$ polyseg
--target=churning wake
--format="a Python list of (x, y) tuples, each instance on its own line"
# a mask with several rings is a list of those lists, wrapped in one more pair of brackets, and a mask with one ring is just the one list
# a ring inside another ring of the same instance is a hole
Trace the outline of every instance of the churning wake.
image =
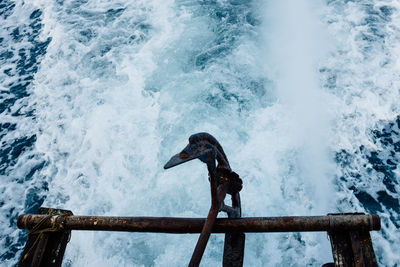
[[(215, 136), (223, 146), (234, 171), (240, 174), (244, 184), (241, 192), (243, 216), (323, 215), (332, 212), (363, 212), (380, 214), (383, 230), (371, 234), (379, 263), (383, 266), (400, 266), (399, 199), (400, 107), (399, 102), (400, 74), (400, 5), (394, 0), (337, 0), (313, 1), (277, 0), (263, 1), (225, 0), (216, 1), (162, 0), (113, 1), (61, 0), (17, 1), (5, 0), (0, 3), (0, 113), (0, 133), (2, 149), (0, 156), (0, 262), (5, 266), (14, 265), (19, 259), (25, 240), (25, 233), (16, 228), (17, 215), (36, 211), (41, 206), (69, 209), (78, 215), (205, 217), (211, 204), (206, 169), (198, 160), (164, 172), (162, 167), (170, 157), (184, 147), (190, 134), (205, 131)], [(176, 235), (74, 231), (63, 261), (64, 266), (184, 266), (188, 263), (198, 235)], [(245, 266), (318, 266), (333, 260), (326, 233), (246, 234)], [(212, 235), (202, 261), (202, 266), (220, 266), (222, 257), (223, 235)]]

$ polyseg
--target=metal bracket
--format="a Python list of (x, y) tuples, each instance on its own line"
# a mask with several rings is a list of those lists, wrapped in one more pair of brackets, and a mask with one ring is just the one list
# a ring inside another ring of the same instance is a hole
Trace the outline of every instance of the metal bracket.
[(67, 230), (60, 229), (61, 222), (52, 221), (52, 227), (45, 229), (39, 229), (39, 226), (47, 220), (52, 220), (52, 218), (58, 215), (66, 216), (73, 215), (71, 211), (67, 210), (47, 208), (39, 208), (38, 213), (48, 215), (42, 221), (37, 224), (37, 230), (33, 229), (29, 232), (27, 241), (18, 266), (21, 267), (29, 267), (33, 266), (37, 267), (41, 266), (52, 267), (57, 267), (61, 266), (64, 254), (67, 244), (70, 241), (71, 231)]
[[(369, 233), (370, 229), (368, 228), (364, 229), (360, 228), (359, 230), (350, 230), (346, 231), (340, 230), (333, 230), (328, 232), (330, 239), (334, 261), (335, 267), (378, 267), (372, 244), (371, 238)], [(350, 215), (363, 215), (363, 213), (356, 213), (352, 214), (346, 213), (344, 214), (328, 214), (333, 217), (333, 216)], [(371, 215), (370, 221), (371, 228), (374, 223)]]

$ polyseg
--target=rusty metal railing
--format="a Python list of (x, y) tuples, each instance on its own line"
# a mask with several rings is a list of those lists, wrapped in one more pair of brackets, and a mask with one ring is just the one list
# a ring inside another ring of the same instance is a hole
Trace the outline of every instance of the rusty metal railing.
[[(71, 211), (45, 208), (39, 208), (39, 214), (19, 215), (17, 224), (20, 229), (34, 230), (38, 232), (45, 230), (40, 237), (38, 233), (30, 234), (20, 261), (20, 266), (61, 266), (63, 255), (72, 230), (109, 231), (144, 232), (179, 234), (195, 234), (201, 232), (206, 221), (206, 218), (140, 217), (118, 217), (96, 216), (74, 216)], [(298, 216), (276, 217), (223, 218), (217, 219), (211, 229), (211, 233), (239, 233), (286, 232), (308, 232), (323, 231), (329, 234), (335, 263), (330, 266), (377, 266), (369, 231), (381, 230), (379, 215), (372, 215), (356, 213), (341, 214), (329, 214), (325, 216)], [(234, 261), (234, 259), (225, 259), (222, 266), (241, 266), (242, 262)], [(58, 264), (47, 265), (53, 261)], [(42, 242), (37, 242), (38, 238)], [(32, 246), (36, 240), (36, 245)], [(46, 232), (49, 228), (51, 231)]]
[[(271, 232), (302, 232), (323, 231), (327, 232), (336, 231), (342, 231), (363, 230), (367, 231), (380, 230), (380, 220), (378, 215), (368, 215), (356, 213), (354, 214), (331, 214), (324, 216), (296, 216), (274, 217), (252, 217), (232, 219), (226, 218), (217, 219), (211, 231), (213, 233), (242, 232), (252, 233)], [(46, 229), (57, 225), (59, 229), (68, 230), (114, 231), (135, 232), (163, 233), (180, 234), (193, 234), (200, 233), (206, 221), (206, 218), (184, 218), (162, 217), (119, 217), (97, 216), (72, 216), (62, 217), (62, 215), (52, 215), (45, 220), (38, 229)], [(28, 214), (19, 216), (17, 224), (20, 229), (26, 229), (31, 230), (40, 222), (44, 220), (49, 215), (44, 215)]]
[[(211, 191), (211, 207), (207, 218), (137, 217), (76, 216), (70, 211), (66, 210), (46, 208), (40, 208), (37, 214), (20, 215), (17, 224), (20, 229), (29, 229), (28, 238), (18, 266), (61, 266), (64, 253), (71, 234), (71, 230), (113, 231), (188, 234), (201, 233), (188, 266), (199, 266), (205, 248), (211, 233), (225, 233), (224, 253), (222, 262), (223, 266), (242, 266), (244, 257), (245, 233), (323, 231), (327, 232), (330, 238), (334, 262), (323, 266), (358, 267), (377, 266), (376, 258), (373, 249), (369, 231), (380, 230), (380, 219), (378, 215), (371, 215), (359, 213), (352, 213), (330, 214), (323, 216), (259, 217), (241, 218), (241, 209), (239, 192), (242, 188), (242, 181), (237, 173), (232, 171), (227, 158), (221, 146), (215, 138), (205, 132), (190, 136), (188, 144), (183, 151), (172, 157), (163, 168), (167, 169), (196, 158), (207, 164)], [(226, 194), (230, 194), (232, 198), (232, 206), (226, 205), (224, 201)], [(228, 217), (217, 219), (217, 214), (222, 211), (227, 213)]]

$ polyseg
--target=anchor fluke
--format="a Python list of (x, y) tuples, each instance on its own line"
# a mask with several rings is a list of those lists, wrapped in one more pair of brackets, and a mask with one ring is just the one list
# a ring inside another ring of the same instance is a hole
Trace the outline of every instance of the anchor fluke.
[(164, 166), (164, 169), (168, 169), (176, 166), (181, 164), (198, 158), (201, 160), (207, 153), (211, 152), (211, 149), (199, 150), (200, 149), (194, 150), (193, 149), (190, 144), (183, 150), (183, 151), (178, 154), (174, 155)]

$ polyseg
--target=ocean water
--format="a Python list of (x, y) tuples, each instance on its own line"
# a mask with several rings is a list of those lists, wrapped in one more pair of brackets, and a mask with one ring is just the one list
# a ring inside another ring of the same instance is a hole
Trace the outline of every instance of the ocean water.
[[(322, 215), (333, 212), (363, 212), (380, 214), (383, 230), (371, 234), (379, 266), (400, 266), (399, 169), (400, 143), (400, 2), (393, 0), (302, 0), (214, 0), (151, 0), (119, 1), (57, 0), (19, 1), (1, 0), (0, 5), (0, 132), (0, 266), (15, 266), (24, 246), (26, 233), (15, 227), (18, 214), (36, 212), (39, 206), (69, 209), (77, 215), (164, 216), (205, 217), (210, 206), (209, 188), (206, 168), (200, 161), (194, 161), (166, 171), (162, 168), (169, 158), (186, 146), (189, 135), (202, 131), (212, 133), (222, 144), (234, 171), (238, 172), (245, 183), (241, 192), (243, 216)], [(186, 266), (199, 236), (183, 235), (94, 232), (74, 231), (64, 258), (63, 266)], [(327, 233), (246, 234), (244, 266), (316, 266), (333, 261)], [(201, 266), (221, 266), (224, 235), (211, 235)]]

